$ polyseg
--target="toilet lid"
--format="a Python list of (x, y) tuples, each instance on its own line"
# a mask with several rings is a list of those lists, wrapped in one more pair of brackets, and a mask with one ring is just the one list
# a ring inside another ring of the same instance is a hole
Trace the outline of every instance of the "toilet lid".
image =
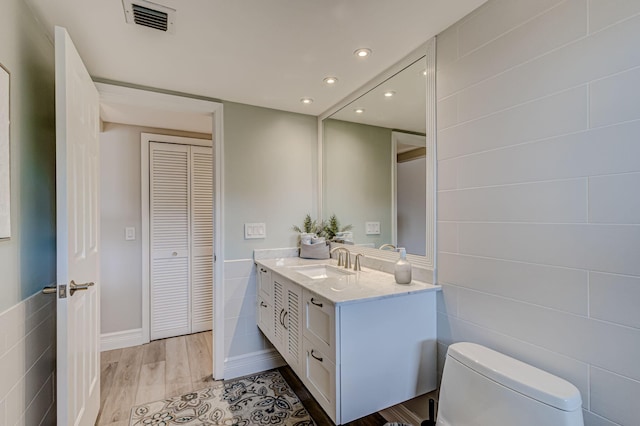
[(556, 376), (510, 357), (477, 344), (465, 342), (450, 345), (447, 354), (469, 368), (490, 379), (526, 396), (565, 411), (574, 411), (581, 408), (582, 403), (580, 393), (574, 385)]

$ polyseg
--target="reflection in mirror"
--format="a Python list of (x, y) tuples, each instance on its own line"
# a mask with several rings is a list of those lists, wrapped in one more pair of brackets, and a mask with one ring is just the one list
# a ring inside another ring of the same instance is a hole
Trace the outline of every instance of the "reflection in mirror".
[[(326, 216), (336, 214), (342, 224), (353, 224), (352, 232), (355, 244), (378, 248), (386, 244), (407, 248), (407, 253), (424, 256), (426, 247), (426, 138), (426, 59), (422, 57), (323, 121), (323, 210)], [(370, 222), (379, 223), (379, 232), (371, 233)]]

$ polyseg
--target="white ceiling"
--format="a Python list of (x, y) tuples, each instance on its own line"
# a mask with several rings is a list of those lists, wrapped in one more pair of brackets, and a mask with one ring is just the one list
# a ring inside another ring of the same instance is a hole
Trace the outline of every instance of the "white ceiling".
[[(176, 9), (175, 33), (171, 34), (126, 23), (121, 0), (26, 0), (51, 36), (55, 24), (67, 28), (91, 75), (95, 78), (122, 82), (313, 115), (319, 115), (395, 63), (433, 36), (437, 34), (487, 0), (160, 0), (155, 2)], [(352, 52), (361, 47), (373, 49), (373, 55), (363, 60), (355, 57)], [(326, 87), (322, 81), (325, 76), (336, 76), (340, 80), (335, 87)], [(311, 97), (316, 101), (310, 105), (300, 104), (301, 97)]]

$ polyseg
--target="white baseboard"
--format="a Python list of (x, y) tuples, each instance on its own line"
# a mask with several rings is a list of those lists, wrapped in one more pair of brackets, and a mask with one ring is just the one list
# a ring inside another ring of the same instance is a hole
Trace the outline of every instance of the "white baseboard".
[(277, 351), (273, 349), (268, 349), (225, 359), (224, 379), (229, 379), (257, 373), (268, 370), (284, 366), (286, 363)]
[(138, 329), (133, 329), (116, 332), (101, 334), (100, 338), (101, 340), (101, 351), (105, 351), (110, 350), (123, 348), (140, 345), (147, 343), (143, 336), (143, 332), (142, 327)]
[(422, 420), (417, 417), (417, 415), (403, 405), (403, 404), (399, 404), (383, 410), (379, 413), (389, 422), (393, 422), (404, 423), (417, 426), (421, 424)]

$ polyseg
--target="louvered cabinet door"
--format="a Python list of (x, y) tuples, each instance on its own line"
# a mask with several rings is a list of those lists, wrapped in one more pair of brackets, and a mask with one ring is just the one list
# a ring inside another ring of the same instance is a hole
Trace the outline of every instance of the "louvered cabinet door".
[(191, 328), (190, 309), (190, 241), (189, 150), (189, 146), (158, 143), (150, 143), (150, 281), (150, 308), (151, 340), (189, 333)]
[(303, 313), (302, 292), (301, 287), (292, 283), (288, 283), (285, 293), (286, 297), (286, 313), (283, 319), (287, 333), (285, 341), (287, 358), (287, 363), (291, 366), (294, 371), (300, 375), (302, 371), (302, 357)]
[(190, 154), (191, 164), (191, 275), (191, 331), (195, 333), (212, 329), (213, 313), (212, 307), (213, 293), (213, 177), (212, 147), (192, 146)]

